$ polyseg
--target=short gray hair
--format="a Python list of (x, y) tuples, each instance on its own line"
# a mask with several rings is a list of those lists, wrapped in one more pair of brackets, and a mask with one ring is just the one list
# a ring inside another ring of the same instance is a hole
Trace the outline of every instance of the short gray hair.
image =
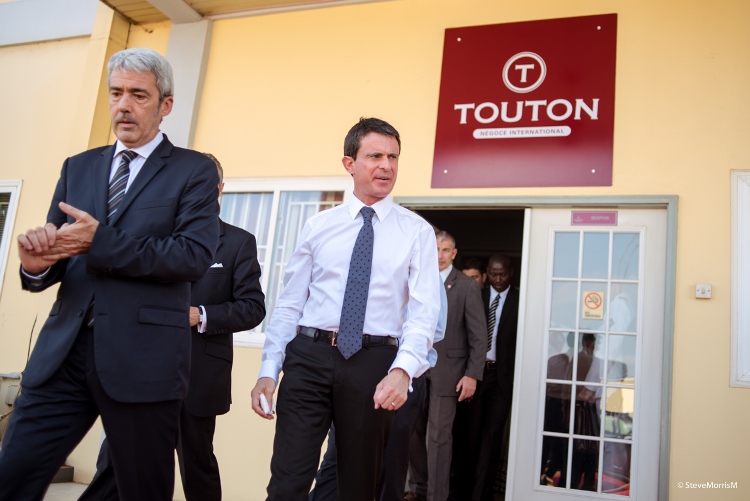
[(156, 85), (160, 93), (159, 100), (161, 101), (165, 98), (173, 95), (174, 88), (173, 73), (171, 66), (167, 60), (160, 54), (153, 50), (145, 48), (130, 48), (118, 52), (112, 55), (108, 63), (108, 74), (107, 81), (109, 86), (112, 72), (117, 70), (127, 72), (149, 73), (153, 74), (156, 80)]

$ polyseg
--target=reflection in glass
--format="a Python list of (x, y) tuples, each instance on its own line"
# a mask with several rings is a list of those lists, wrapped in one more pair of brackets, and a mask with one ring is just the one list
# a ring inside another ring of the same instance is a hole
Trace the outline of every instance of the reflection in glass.
[[(600, 334), (584, 333), (580, 333), (579, 340), (577, 357), (576, 380), (594, 383), (603, 383), (602, 362), (602, 358), (597, 354), (602, 352), (604, 346), (605, 336)], [(601, 386), (591, 386), (591, 392), (596, 394), (592, 396), (586, 395), (582, 396), (582, 391), (587, 387), (579, 385), (577, 397), (582, 400), (592, 401), (601, 396)]]
[(547, 372), (546, 379), (571, 380), (572, 374), (572, 367), (573, 347), (575, 344), (575, 334), (572, 332), (561, 332), (551, 331), (549, 334), (548, 355)]
[(610, 332), (636, 332), (637, 319), (638, 311), (637, 307), (638, 293), (638, 284), (634, 283), (617, 283), (613, 282), (611, 285), (611, 295), (609, 319), (609, 328)]
[(595, 232), (586, 232), (584, 235), (584, 241), (582, 267), (582, 278), (606, 279), (608, 275), (609, 245), (609, 233)]
[(637, 340), (635, 336), (619, 335), (610, 335), (609, 338), (607, 360), (607, 381), (622, 384), (635, 385), (635, 380), (636, 342)]
[(629, 496), (630, 490), (631, 444), (604, 442), (603, 460), (602, 491), (604, 493), (626, 496)]
[(569, 421), (572, 386), (568, 384), (552, 383), (548, 383), (545, 403), (544, 416), (544, 431), (560, 433), (568, 433), (569, 429), (568, 425)]
[(590, 330), (605, 330), (606, 322), (607, 308), (608, 304), (607, 299), (607, 284), (599, 282), (582, 282), (581, 287), (581, 295), (580, 328)]
[(572, 459), (570, 488), (573, 489), (591, 491), (597, 491), (597, 481), (599, 450), (600, 441), (595, 440), (573, 439), (573, 452)]
[(551, 312), (550, 319), (550, 327), (557, 328), (575, 330), (576, 308), (577, 284), (574, 282), (552, 282)]
[(578, 278), (578, 273), (580, 236), (579, 232), (556, 232), (555, 239), (553, 277), (558, 278)]
[(637, 233), (614, 233), (613, 238), (612, 277), (614, 279), (637, 280), (639, 273), (639, 247), (640, 235)]
[(542, 459), (541, 466), (540, 485), (564, 488), (566, 487), (566, 481), (568, 446), (569, 439), (566, 437), (560, 437), (544, 436), (542, 446)]
[(624, 388), (612, 388), (608, 387), (606, 391), (605, 416), (605, 437), (609, 438), (628, 439), (632, 439), (632, 434), (634, 411), (634, 389)]

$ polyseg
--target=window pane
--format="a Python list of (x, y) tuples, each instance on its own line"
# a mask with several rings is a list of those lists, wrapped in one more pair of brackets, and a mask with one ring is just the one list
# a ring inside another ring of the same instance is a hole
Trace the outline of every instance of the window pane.
[(301, 192), (281, 192), (276, 225), (276, 235), (272, 253), (274, 257), (269, 276), (269, 284), (267, 294), (267, 314), (265, 322), (269, 320), (278, 297), (283, 289), (283, 280), (286, 266), (297, 245), (298, 238), (307, 220), (315, 214), (323, 210), (339, 205), (343, 200), (343, 192), (299, 191)]
[(631, 444), (607, 442), (604, 445), (603, 459), (602, 492), (610, 494), (626, 496), (630, 496), (630, 476), (631, 454)]
[(261, 269), (265, 272), (266, 255), (268, 247), (268, 240), (271, 210), (273, 201), (273, 193), (227, 193), (222, 196), (220, 218), (228, 223), (246, 230), (253, 234), (256, 238), (258, 249), (258, 259)]
[(540, 484), (545, 486), (565, 488), (567, 480), (566, 478), (568, 451), (568, 438), (548, 436), (544, 436), (543, 439)]
[(582, 282), (580, 322), (580, 328), (588, 330), (599, 330), (604, 331), (606, 324), (606, 298), (607, 284), (602, 282)]
[(579, 252), (580, 234), (577, 232), (556, 232), (555, 237), (554, 262), (553, 269), (553, 277), (558, 278), (578, 278)]
[[(588, 333), (582, 333), (579, 335), (576, 372), (576, 380), (594, 383), (603, 383), (602, 365), (605, 336)], [(592, 387), (591, 390), (600, 392), (600, 387)], [(581, 397), (581, 390), (579, 386), (579, 397)], [(597, 395), (593, 398), (597, 398), (601, 395)]]
[(612, 278), (616, 279), (637, 280), (639, 275), (639, 247), (640, 235), (637, 233), (615, 233), (613, 237)]
[(606, 279), (608, 275), (609, 247), (609, 233), (593, 232), (584, 233), (584, 245), (582, 265), (582, 278)]
[(573, 450), (571, 470), (571, 489), (590, 491), (597, 491), (597, 480), (598, 468), (599, 448), (600, 442), (595, 440), (573, 439)]
[(609, 339), (607, 359), (607, 382), (635, 386), (636, 336), (614, 335), (610, 335)]
[(554, 328), (574, 330), (576, 321), (576, 305), (577, 283), (573, 282), (552, 282), (552, 289), (551, 313), (550, 322), (550, 327)]
[(634, 390), (625, 388), (607, 388), (606, 409), (605, 437), (623, 439), (632, 439), (632, 426), (634, 414)]
[(570, 405), (572, 390), (572, 385), (568, 384), (552, 383), (548, 383), (544, 414), (544, 431), (559, 433), (569, 433), (568, 423), (570, 422)]
[(632, 283), (617, 283), (613, 282), (611, 286), (612, 296), (612, 300), (610, 305), (609, 324), (609, 328), (610, 332), (621, 332), (636, 333), (638, 309), (638, 284)]
[(572, 374), (572, 358), (573, 352), (572, 347), (575, 343), (574, 333), (550, 331), (549, 336), (547, 372), (547, 379), (562, 380), (571, 380)]

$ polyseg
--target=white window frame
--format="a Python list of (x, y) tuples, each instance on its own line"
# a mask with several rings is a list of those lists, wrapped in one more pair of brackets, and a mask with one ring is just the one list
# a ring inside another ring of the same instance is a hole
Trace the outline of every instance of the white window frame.
[[(349, 202), (353, 192), (353, 183), (351, 177), (345, 176), (325, 177), (273, 178), (225, 178), (224, 194), (261, 193), (273, 193), (273, 199), (269, 225), (267, 269), (262, 270), (261, 281), (262, 290), (266, 293), (268, 289), (270, 274), (269, 273), (276, 233), (276, 223), (278, 215), (281, 192), (298, 191), (343, 191), (343, 203)], [(258, 332), (242, 331), (234, 334), (234, 346), (257, 348), (262, 348), (265, 341), (265, 332)], [(270, 317), (272, 311), (267, 311), (266, 316)]]
[(731, 365), (731, 374), (730, 385), (734, 387), (743, 387), (750, 388), (750, 312), (742, 306), (747, 305), (750, 300), (750, 265), (747, 261), (750, 256), (750, 171), (731, 171), (731, 278), (732, 282), (731, 297), (731, 332), (732, 336)]
[(2, 239), (0, 242), (0, 294), (2, 291), (2, 286), (4, 281), (11, 243), (13, 239), (15, 222), (22, 184), (22, 180), (0, 180), (0, 192), (10, 194), (8, 209), (5, 220), (5, 227), (3, 228)]

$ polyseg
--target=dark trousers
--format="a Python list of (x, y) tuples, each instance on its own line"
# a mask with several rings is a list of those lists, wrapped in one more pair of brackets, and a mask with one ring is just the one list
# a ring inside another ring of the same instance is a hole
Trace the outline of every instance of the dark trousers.
[(49, 381), (36, 388), (22, 388), (0, 451), (0, 501), (41, 501), (55, 473), (92, 426), (97, 416), (101, 415), (104, 428), (110, 439), (110, 446), (121, 498), (126, 501), (151, 500), (172, 500), (174, 485), (174, 448), (177, 438), (179, 401), (147, 403), (123, 403), (112, 400), (102, 388), (94, 364), (94, 332), (84, 326), (62, 365)]
[(476, 501), (494, 501), (494, 483), (502, 459), (503, 445), (503, 435), (506, 422), (510, 412), (512, 401), (501, 394), (496, 370), (485, 371), (483, 380), (477, 386), (477, 390), (469, 408), (469, 433), (470, 449), (469, 462), (476, 473), (474, 478), (473, 493), (470, 497), (462, 497), (459, 499), (472, 499)]
[(395, 413), (381, 409), (375, 410), (373, 398), (377, 384), (385, 377), (396, 355), (397, 347), (384, 345), (364, 348), (346, 360), (336, 347), (299, 334), (287, 346), (282, 378), (278, 389), (277, 421), (271, 465), (271, 479), (267, 489), (269, 501), (306, 501), (317, 469), (321, 446), (332, 422), (336, 425), (337, 465), (339, 499), (370, 501), (375, 498), (377, 482), (381, 471), (383, 452), (391, 430)]
[[(403, 501), (408, 465), (410, 439), (417, 423), (417, 418), (425, 404), (425, 374), (412, 381), (412, 390), (403, 406), (396, 412), (391, 433), (384, 452), (383, 466), (377, 489), (377, 501)], [(337, 482), (337, 460), (335, 426), (332, 424), (328, 437), (328, 446), (315, 478), (315, 486), (308, 497), (308, 501), (335, 501), (338, 495)]]
[[(199, 417), (191, 415), (183, 404), (180, 414), (180, 432), (177, 447), (183, 490), (188, 501), (221, 501), (221, 485), (218, 464), (214, 455), (212, 443), (215, 427), (215, 416)], [(92, 481), (77, 501), (120, 501), (107, 438), (101, 445), (97, 462), (97, 471)]]
[(409, 490), (423, 496), (427, 496), (428, 480), (427, 432), (429, 409), (431, 381), (426, 372), (424, 379), (424, 400), (419, 409), (418, 414), (415, 418), (415, 423), (413, 432), (410, 438), (409, 455)]

